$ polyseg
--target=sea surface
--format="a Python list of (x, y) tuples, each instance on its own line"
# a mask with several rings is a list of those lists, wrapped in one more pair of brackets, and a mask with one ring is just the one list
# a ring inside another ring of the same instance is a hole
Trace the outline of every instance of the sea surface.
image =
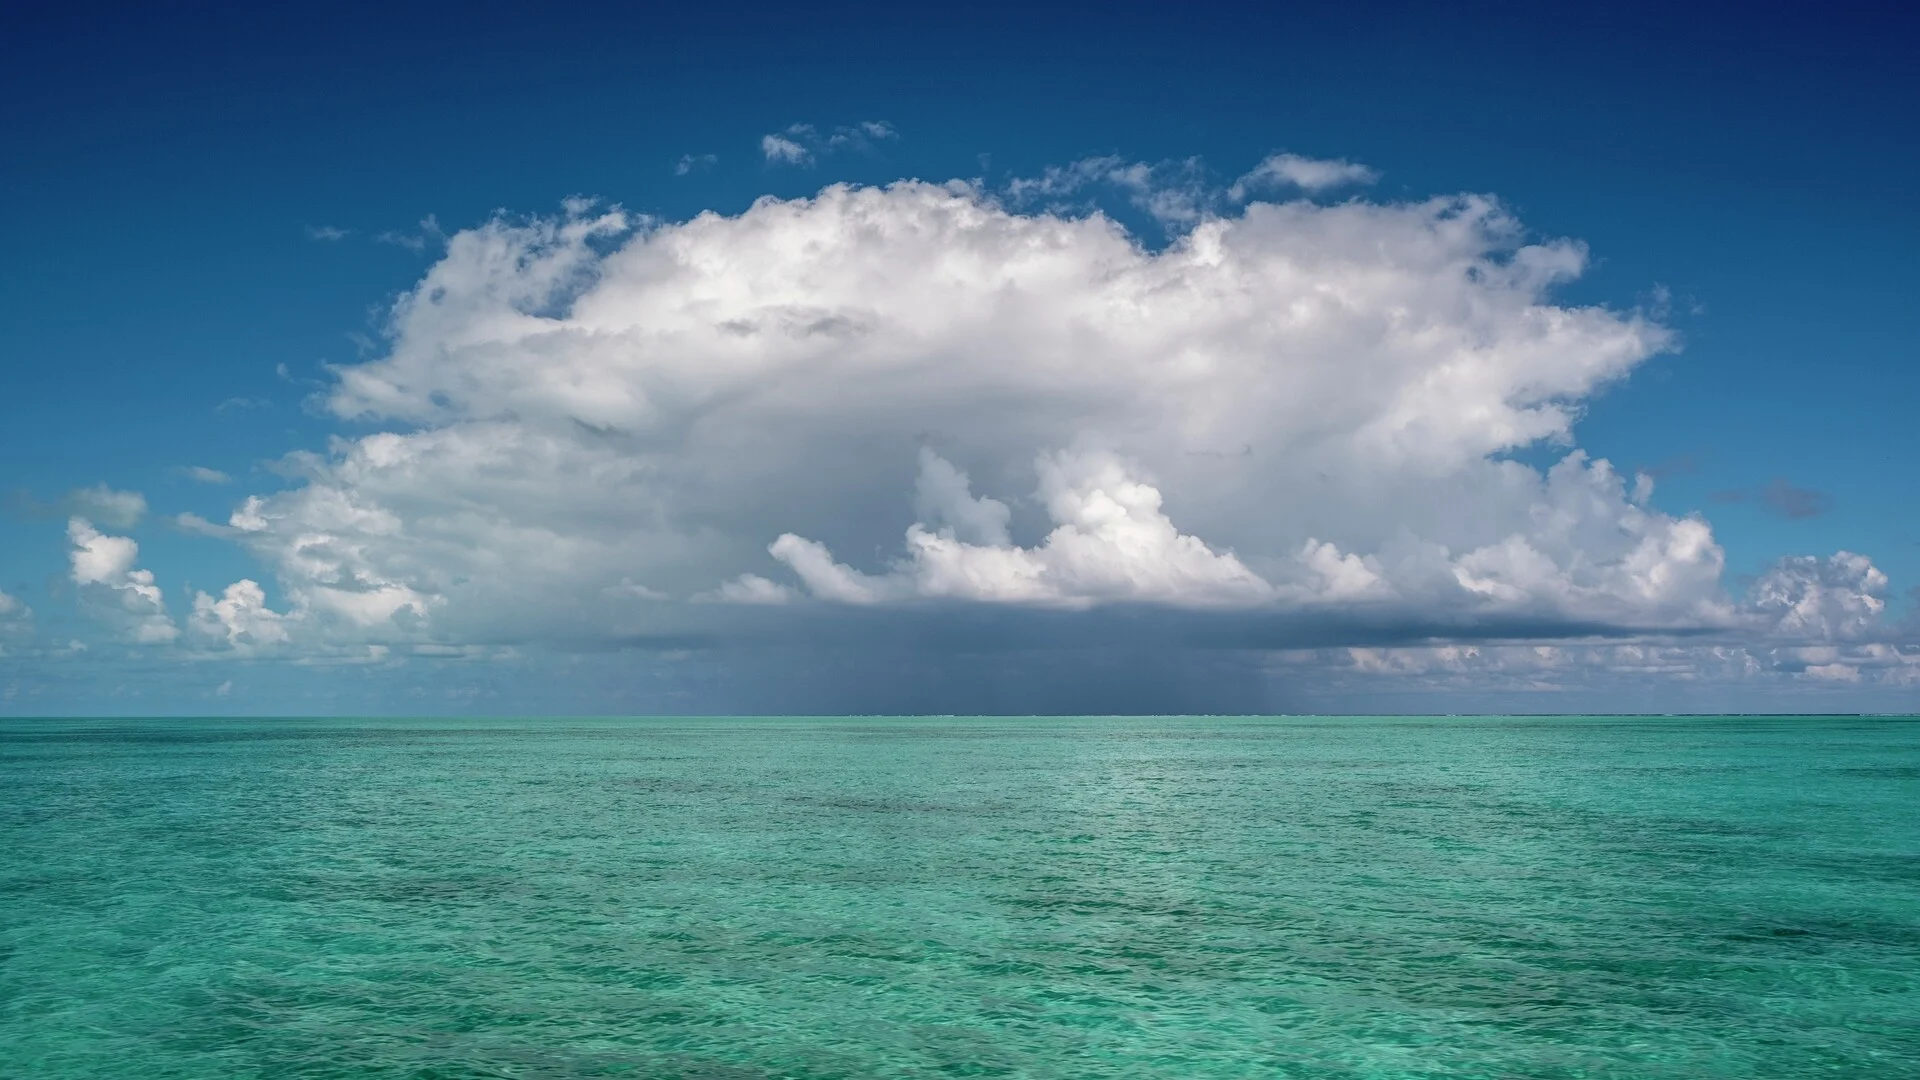
[(1685, 1077), (1920, 1077), (1920, 720), (1908, 718), (857, 719), (0, 721), (0, 1075), (11, 1077), (625, 1077), (736, 1080), (781, 1077)]

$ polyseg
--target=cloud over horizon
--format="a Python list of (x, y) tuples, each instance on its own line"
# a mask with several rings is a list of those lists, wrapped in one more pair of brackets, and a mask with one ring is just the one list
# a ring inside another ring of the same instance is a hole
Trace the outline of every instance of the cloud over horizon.
[[(1276, 154), (1228, 188), (1194, 193), (1199, 174), (1098, 159), (998, 192), (968, 182), (828, 186), (809, 198), (762, 198), (744, 211), (666, 223), (575, 200), (559, 217), (497, 218), (447, 236), (445, 253), (391, 310), (385, 354), (337, 369), (323, 406), (335, 419), (376, 428), (282, 462), (292, 487), (245, 498), (223, 526), (182, 515), (190, 530), (239, 543), (271, 572), (279, 608), (253, 579), (194, 597), (182, 646), (205, 656), (351, 657), (413, 651), (600, 648), (676, 636), (804, 641), (826, 625), (942, 620), (961, 610), (993, 611), (1003, 627), (1041, 619), (1062, 647), (1099, 639), (1099, 611), (1153, 612), (1188, 641), (1212, 634), (1359, 678), (1531, 680), (1629, 666), (1619, 648), (1651, 650), (1642, 668), (1675, 678), (1907, 679), (1915, 668), (1882, 620), (1887, 581), (1864, 555), (1790, 556), (1737, 595), (1709, 521), (1659, 509), (1651, 477), (1627, 474), (1578, 448), (1574, 430), (1588, 399), (1680, 341), (1653, 313), (1557, 301), (1589, 263), (1578, 241), (1537, 237), (1491, 195), (1326, 203), (1311, 196), (1378, 178), (1365, 165)], [(136, 641), (171, 642), (179, 633), (131, 544), (75, 518), (73, 575)], [(1099, 179), (1177, 226), (1165, 246), (1150, 247), (1105, 213), (1032, 204)], [(834, 140), (795, 126), (766, 150), (769, 162), (803, 163)], [(1545, 447), (1556, 462), (1537, 469), (1514, 454)]]

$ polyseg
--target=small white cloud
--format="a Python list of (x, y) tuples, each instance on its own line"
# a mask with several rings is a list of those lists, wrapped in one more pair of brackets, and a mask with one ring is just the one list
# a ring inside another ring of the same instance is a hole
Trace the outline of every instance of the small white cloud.
[(676, 176), (685, 176), (697, 171), (703, 171), (712, 167), (717, 163), (717, 156), (710, 153), (697, 155), (691, 154), (684, 154), (676, 161), (673, 171)]
[(824, 136), (811, 124), (798, 123), (790, 125), (784, 132), (762, 136), (761, 148), (768, 164), (811, 165), (821, 155), (846, 150), (871, 153), (876, 143), (899, 139), (898, 131), (885, 121), (870, 120), (847, 126), (835, 127), (830, 134)]
[(711, 594), (703, 594), (695, 599), (702, 601), (752, 605), (778, 605), (788, 603), (794, 599), (794, 591), (757, 574), (745, 573), (723, 584)]
[(232, 693), (234, 686), (233, 681), (230, 679), (224, 681), (214, 688), (212, 692), (214, 697), (227, 697)]
[(215, 406), (215, 413), (222, 415), (267, 408), (271, 406), (271, 402), (264, 398), (252, 398), (241, 396), (236, 396), (225, 399)]
[(171, 519), (174, 526), (184, 532), (202, 536), (224, 538), (235, 535), (238, 531), (232, 527), (217, 524), (191, 512), (182, 512)]
[(1372, 184), (1378, 180), (1379, 172), (1369, 167), (1342, 159), (1316, 159), (1290, 153), (1283, 153), (1270, 156), (1234, 183), (1229, 190), (1229, 196), (1236, 201), (1243, 201), (1254, 191), (1282, 186), (1291, 186), (1312, 194), (1343, 186)]
[(77, 489), (68, 493), (60, 504), (68, 515), (98, 521), (115, 528), (130, 528), (143, 519), (149, 508), (144, 497), (140, 492), (114, 490), (103, 483), (87, 488)]
[(401, 247), (416, 253), (424, 252), (426, 245), (426, 240), (418, 235), (393, 231), (383, 231), (375, 236), (376, 242)]
[(223, 471), (203, 466), (183, 466), (178, 470), (182, 476), (199, 483), (214, 485), (224, 485), (232, 482), (232, 477)]
[(761, 149), (768, 164), (804, 165), (811, 164), (814, 158), (812, 151), (793, 139), (783, 135), (769, 134), (761, 138)]
[(338, 242), (351, 234), (351, 230), (330, 226), (323, 225), (321, 226), (308, 226), (306, 232), (309, 238), (317, 241), (328, 242)]
[(890, 124), (883, 121), (864, 121), (854, 125), (837, 128), (825, 143), (832, 148), (850, 148), (858, 150), (872, 150), (872, 143), (897, 139), (899, 132)]

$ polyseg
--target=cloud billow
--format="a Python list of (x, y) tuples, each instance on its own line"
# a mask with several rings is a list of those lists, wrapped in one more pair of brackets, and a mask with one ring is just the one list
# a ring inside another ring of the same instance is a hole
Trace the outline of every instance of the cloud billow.
[[(245, 504), (225, 530), (272, 566), (291, 606), (282, 622), (252, 590), (205, 601), (200, 620), (232, 642), (595, 642), (725, 627), (777, 626), (884, 611), (1088, 612), (1115, 605), (1196, 620), (1282, 620), (1325, 627), (1320, 648), (1374, 648), (1384, 626), (1448, 627), (1465, 639), (1521, 625), (1581, 634), (1763, 633), (1761, 614), (1723, 588), (1724, 557), (1706, 520), (1659, 511), (1647, 477), (1628, 477), (1572, 446), (1583, 400), (1677, 340), (1644, 313), (1556, 302), (1553, 292), (1587, 265), (1579, 243), (1532, 238), (1497, 200), (1477, 194), (1403, 202), (1264, 202), (1203, 211), (1167, 246), (1153, 251), (1103, 214), (1027, 210), (974, 184), (902, 182), (883, 187), (829, 186), (810, 199), (761, 199), (745, 212), (664, 224), (576, 204), (558, 219), (494, 220), (450, 236), (445, 254), (392, 311), (387, 355), (340, 371), (326, 408), (388, 428), (288, 462), (304, 484)], [(1289, 160), (1260, 180), (1312, 190), (1373, 177), (1359, 166)], [(1558, 465), (1539, 471), (1508, 456), (1537, 443), (1564, 446)]]
[(179, 637), (179, 629), (167, 613), (163, 593), (150, 570), (134, 566), (140, 552), (136, 542), (127, 537), (104, 534), (85, 518), (75, 517), (68, 522), (70, 580), (78, 590), (84, 607), (128, 642), (141, 645), (167, 645)]

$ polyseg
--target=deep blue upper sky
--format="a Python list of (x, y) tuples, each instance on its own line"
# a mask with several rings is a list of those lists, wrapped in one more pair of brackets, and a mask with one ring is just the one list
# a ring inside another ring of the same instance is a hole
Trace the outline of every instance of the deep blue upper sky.
[[(241, 492), (278, 486), (262, 465), (355, 428), (301, 407), (331, 365), (363, 359), (384, 304), (417, 281), (435, 254), (375, 237), (473, 226), (494, 210), (549, 214), (567, 195), (592, 195), (671, 220), (814, 191), (827, 182), (1027, 176), (1090, 154), (1153, 161), (1199, 156), (1229, 177), (1275, 149), (1368, 163), (1383, 173), (1373, 198), (1495, 192), (1538, 234), (1585, 241), (1595, 265), (1563, 298), (1631, 308), (1666, 292), (1683, 349), (1654, 359), (1590, 403), (1578, 440), (1593, 454), (1657, 474), (1662, 509), (1707, 513), (1737, 578), (1788, 552), (1866, 551), (1900, 590), (1920, 583), (1920, 506), (1909, 466), (1920, 446), (1911, 417), (1920, 392), (1920, 213), (1913, 193), (1920, 139), (1914, 16), (1866, 6), (1590, 5), (875, 5), (449, 6), (394, 3), (356, 8), (195, 5), (184, 9), (14, 7), (0, 29), (0, 233), (7, 237), (0, 319), (0, 459), (15, 514), (0, 526), (0, 584), (58, 625), (66, 543), (54, 504), (65, 490), (98, 483), (145, 492), (157, 511), (226, 519), (236, 490), (191, 485), (171, 469), (204, 465), (242, 477)], [(176, 593), (264, 572), (229, 545), (148, 527), (141, 556)], [(803, 170), (769, 168), (758, 139), (798, 121), (825, 126), (885, 119), (901, 137)], [(676, 176), (681, 155), (708, 155), (713, 165)]]

